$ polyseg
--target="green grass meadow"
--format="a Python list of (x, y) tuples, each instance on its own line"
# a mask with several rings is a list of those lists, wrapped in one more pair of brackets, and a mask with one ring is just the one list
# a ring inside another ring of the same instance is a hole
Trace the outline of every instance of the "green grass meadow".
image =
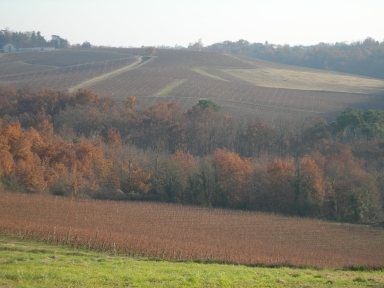
[(219, 264), (207, 264), (188, 262), (177, 263), (173, 262), (149, 260), (144, 258), (123, 256), (76, 249), (37, 242), (0, 237), (0, 287), (384, 287), (384, 271), (357, 271), (330, 269), (288, 268), (289, 267), (271, 268), (253, 267)]

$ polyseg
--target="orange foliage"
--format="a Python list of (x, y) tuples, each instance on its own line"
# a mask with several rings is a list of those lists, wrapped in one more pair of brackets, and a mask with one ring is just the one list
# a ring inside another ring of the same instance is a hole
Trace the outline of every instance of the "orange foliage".
[(306, 190), (306, 196), (308, 200), (312, 202), (320, 203), (324, 202), (326, 185), (324, 182), (324, 176), (322, 171), (320, 170), (315, 161), (310, 155), (305, 155), (300, 161), (302, 177), (302, 185)]
[(142, 194), (147, 194), (150, 189), (151, 186), (149, 182), (150, 178), (150, 174), (145, 172), (139, 168), (136, 168), (136, 170), (131, 171), (129, 176), (130, 180), (130, 185), (132, 189), (131, 191), (136, 191)]
[(45, 118), (37, 124), (36, 129), (40, 134), (41, 136), (48, 137), (52, 137), (54, 133), (54, 130), (53, 125), (49, 120)]
[(228, 205), (233, 206), (237, 206), (243, 202), (246, 198), (245, 194), (246, 188), (249, 185), (250, 177), (252, 174), (253, 170), (250, 159), (243, 159), (236, 153), (228, 151), (224, 149), (217, 149), (213, 155), (212, 162), (213, 167), (215, 170), (219, 185), (219, 193), (224, 194), (220, 197), (225, 197), (224, 201), (226, 201)]
[(24, 186), (27, 191), (32, 192), (43, 192), (47, 186), (48, 183), (45, 181), (44, 174), (44, 168), (38, 155), (33, 153), (32, 158), (27, 161), (20, 159), (16, 161), (16, 174), (18, 177), (20, 184)]
[(107, 135), (104, 141), (105, 141), (105, 143), (115, 146), (122, 146), (122, 142), (120, 133), (117, 129), (113, 128), (109, 128), (107, 132)]
[(133, 162), (129, 160), (122, 163), (120, 174), (121, 174), (121, 178), (122, 190), (126, 193), (131, 194), (135, 194), (137, 193), (142, 194), (146, 194), (150, 190), (151, 186), (150, 182), (151, 174), (146, 172), (140, 165), (140, 163)]
[(279, 159), (271, 163), (267, 169), (267, 186), (268, 188), (267, 203), (269, 210), (284, 213), (291, 213), (295, 199), (295, 195), (294, 190), (292, 184), (295, 173), (295, 167), (293, 159), (288, 160), (284, 161)]
[[(324, 203), (329, 197), (331, 190), (330, 184), (324, 175), (323, 171), (317, 164), (314, 158), (310, 155), (306, 155), (300, 160), (297, 175), (298, 179), (296, 185), (296, 195), (297, 207), (299, 215), (304, 215), (317, 216), (320, 212)], [(319, 159), (318, 155), (315, 156)]]
[(60, 138), (52, 135), (43, 137), (38, 131), (32, 128), (26, 131), (23, 130), (19, 122), (14, 122), (0, 129), (0, 176), (8, 176), (15, 175), (19, 183), (26, 190), (32, 192), (42, 192), (46, 190), (57, 180), (64, 177), (70, 188), (77, 194), (79, 189), (84, 188), (95, 190), (104, 182), (109, 172), (111, 164), (105, 159), (101, 148), (88, 143), (80, 143), (76, 145), (72, 144), (68, 145)]
[(193, 156), (188, 152), (184, 152), (180, 150), (177, 150), (173, 155), (172, 153), (171, 158), (175, 160), (183, 171), (186, 172), (191, 169), (192, 169), (196, 166), (196, 162)]
[(27, 148), (24, 146), (29, 146), (29, 144), (23, 136), (21, 126), (19, 122), (15, 122), (8, 125), (2, 129), (2, 147), (11, 153), (13, 157), (21, 157), (25, 156), (23, 152), (26, 152), (24, 148)]
[(100, 97), (96, 94), (90, 90), (84, 89), (78, 89), (78, 90), (75, 94), (75, 98), (77, 103), (83, 105), (89, 104), (96, 103), (100, 100)]
[(92, 190), (96, 190), (98, 187), (97, 183), (101, 181), (108, 173), (108, 164), (104, 158), (103, 153), (100, 147), (97, 147), (89, 143), (80, 143), (74, 147), (75, 151), (74, 151), (76, 158), (76, 173), (79, 174), (88, 179), (91, 184), (90, 186)]
[(4, 176), (8, 176), (13, 174), (14, 173), (15, 163), (14, 163), (12, 155), (7, 151), (3, 150), (0, 149), (0, 177)]
[(168, 103), (166, 102), (162, 102), (150, 107), (149, 110), (151, 114), (151, 120), (153, 121), (157, 121), (168, 122), (173, 120), (176, 110), (177, 112), (180, 108), (179, 103), (175, 102)]

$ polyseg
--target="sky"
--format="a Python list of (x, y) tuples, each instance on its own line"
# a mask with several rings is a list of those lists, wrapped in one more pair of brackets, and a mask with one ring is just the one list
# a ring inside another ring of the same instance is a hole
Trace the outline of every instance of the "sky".
[(46, 40), (50, 40), (52, 35), (58, 35), (73, 44), (81, 44), (86, 41), (94, 45), (115, 46), (113, 47), (171, 46), (180, 45), (185, 47), (202, 39), (204, 46), (228, 40), (235, 41), (243, 39), (253, 43), (267, 41), (271, 44), (312, 45), (322, 42), (328, 43), (361, 41), (369, 37), (379, 41), (384, 41), (384, 0), (231, 0), (76, 0), (0, 0), (0, 29), (8, 28), (13, 31), (40, 31)]

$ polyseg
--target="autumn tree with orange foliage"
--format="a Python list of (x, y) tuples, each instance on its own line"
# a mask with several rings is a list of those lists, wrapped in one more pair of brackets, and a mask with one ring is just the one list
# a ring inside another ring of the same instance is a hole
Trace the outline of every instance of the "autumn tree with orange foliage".
[(247, 158), (243, 159), (235, 152), (230, 152), (224, 149), (219, 149), (214, 152), (212, 160), (212, 164), (215, 171), (217, 184), (217, 192), (220, 199), (226, 206), (236, 208), (234, 207), (241, 208), (249, 198), (250, 179), (253, 171), (250, 159)]
[[(63, 140), (58, 137), (49, 136), (43, 137), (35, 129), (31, 128), (26, 131), (22, 129), (19, 122), (14, 122), (2, 128), (0, 132), (0, 156), (2, 160), (0, 167), (2, 176), (15, 176), (20, 186), (27, 191), (36, 193), (48, 191), (52, 185), (61, 180), (63, 185), (68, 185), (72, 195), (77, 195), (80, 189), (84, 189), (97, 190), (109, 172), (109, 163), (104, 157), (101, 148), (85, 142), (67, 145)], [(57, 191), (57, 184), (55, 188)]]
[(12, 154), (10, 153), (9, 148), (7, 141), (8, 142), (3, 132), (2, 121), (1, 117), (0, 120), (0, 178), (4, 177), (8, 177), (14, 173), (15, 165)]
[(295, 191), (296, 189), (295, 198), (295, 203), (298, 215), (305, 216), (322, 216), (323, 211), (322, 211), (324, 202), (326, 198), (326, 194), (331, 190), (330, 184), (324, 176), (323, 172), (316, 163), (315, 159), (310, 155), (306, 155), (300, 159), (296, 174)]
[(100, 97), (96, 94), (90, 90), (86, 89), (78, 89), (76, 93), (75, 94), (75, 100), (77, 104), (85, 105), (89, 104), (96, 103), (100, 100)]
[(44, 178), (45, 166), (38, 155), (32, 151), (32, 146), (38, 133), (32, 128), (28, 131), (24, 132), (19, 122), (14, 122), (1, 129), (0, 143), (2, 157), (5, 162), (1, 165), (5, 175), (9, 176), (13, 174), (17, 176), (19, 184), (28, 191), (33, 192), (40, 192), (44, 191), (48, 184), (47, 179)]
[(149, 161), (145, 155), (139, 150), (134, 147), (126, 146), (121, 146), (110, 143), (108, 145), (103, 147), (107, 161), (109, 164), (109, 170), (104, 187), (104, 195), (100, 195), (104, 198), (113, 197), (131, 199), (140, 199), (140, 197), (145, 197), (151, 188), (151, 168), (148, 163)]
[(287, 160), (283, 160), (279, 159), (274, 161), (268, 166), (267, 171), (267, 185), (266, 206), (269, 211), (273, 211), (278, 213), (291, 214), (295, 214), (295, 190), (293, 184), (296, 170), (293, 159)]
[(116, 128), (110, 127), (107, 131), (107, 135), (105, 138), (105, 143), (111, 145), (119, 147), (122, 146), (122, 142), (120, 133)]
[(121, 182), (121, 187), (124, 192), (133, 196), (138, 195), (144, 195), (148, 193), (151, 187), (150, 178), (151, 174), (146, 171), (141, 167), (141, 163), (136, 161), (128, 160), (123, 165), (121, 168), (122, 175)]

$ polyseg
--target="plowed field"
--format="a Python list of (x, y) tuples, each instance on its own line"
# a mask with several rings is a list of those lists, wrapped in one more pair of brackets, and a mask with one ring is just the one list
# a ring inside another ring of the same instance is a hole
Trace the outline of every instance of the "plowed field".
[(32, 53), (31, 52), (2, 54), (0, 61), (0, 86), (7, 86), (40, 88), (45, 87), (57, 89), (70, 89), (86, 88), (92, 90), (101, 96), (112, 96), (118, 99), (122, 99), (128, 96), (136, 96), (140, 105), (148, 105), (162, 101), (178, 101), (184, 109), (194, 105), (202, 98), (210, 99), (218, 103), (224, 111), (251, 118), (262, 118), (271, 124), (283, 123), (289, 126), (302, 125), (303, 121), (313, 118), (323, 118), (330, 120), (347, 107), (358, 108), (364, 110), (373, 109), (384, 109), (384, 81), (357, 76), (277, 64), (264, 61), (215, 53), (183, 50), (164, 50), (158, 49), (156, 55), (151, 57), (145, 55), (145, 49), (106, 48), (61, 50), (48, 52)]
[(177, 205), (150, 203), (104, 201), (85, 199), (73, 199), (50, 196), (21, 194), (0, 192), (0, 233), (15, 237), (36, 239), (54, 243), (99, 250), (106, 250), (117, 253), (175, 260), (197, 260), (211, 262), (239, 263), (250, 265), (282, 265), (328, 267), (364, 266), (384, 267), (384, 230), (380, 228), (372, 228), (367, 226), (339, 224), (306, 219), (290, 218), (270, 214), (189, 207)]

